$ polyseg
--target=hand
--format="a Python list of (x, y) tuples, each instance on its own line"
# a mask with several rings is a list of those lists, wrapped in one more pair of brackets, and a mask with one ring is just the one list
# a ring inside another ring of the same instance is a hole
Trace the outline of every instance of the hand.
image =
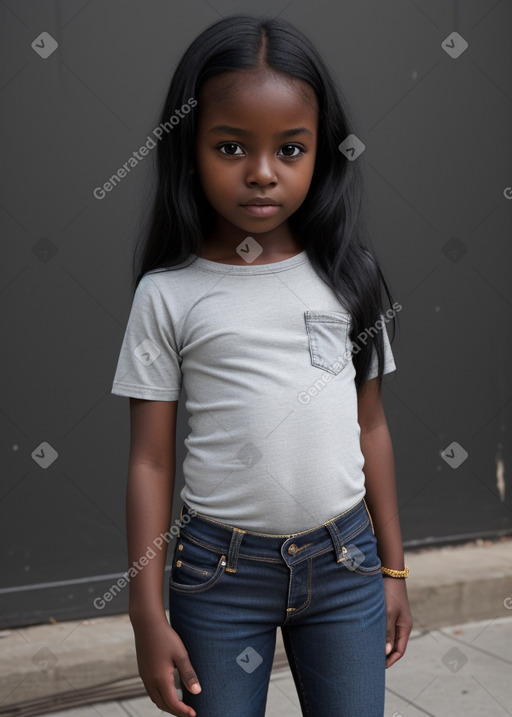
[(413, 622), (404, 579), (389, 577), (384, 576), (384, 583), (386, 607), (387, 624), (386, 631), (386, 669), (399, 660), (405, 652), (408, 640), (413, 626)]
[(179, 700), (174, 678), (174, 668), (178, 669), (182, 681), (189, 691), (197, 695), (201, 690), (199, 681), (189, 659), (185, 646), (174, 629), (165, 620), (151, 621), (134, 626), (137, 659), (139, 674), (149, 696), (159, 709), (179, 717), (197, 717), (194, 709)]

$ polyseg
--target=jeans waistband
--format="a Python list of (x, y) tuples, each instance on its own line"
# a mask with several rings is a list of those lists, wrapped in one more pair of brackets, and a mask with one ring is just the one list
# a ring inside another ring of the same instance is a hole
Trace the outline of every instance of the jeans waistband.
[(334, 549), (338, 563), (346, 559), (350, 542), (371, 523), (373, 533), (373, 524), (364, 498), (348, 510), (324, 523), (311, 529), (290, 535), (267, 535), (243, 530), (237, 527), (225, 524), (198, 513), (192, 515), (186, 524), (183, 520), (184, 511), (190, 511), (189, 506), (184, 502), (180, 516), (180, 535), (217, 553), (226, 555), (228, 572), (236, 572), (238, 559), (248, 559), (282, 563), (283, 559), (290, 566), (296, 565), (304, 560)]

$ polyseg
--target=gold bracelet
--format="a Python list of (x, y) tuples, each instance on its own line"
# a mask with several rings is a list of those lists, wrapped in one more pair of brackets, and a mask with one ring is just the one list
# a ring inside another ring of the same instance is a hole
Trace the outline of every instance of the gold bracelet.
[(381, 571), (385, 574), (397, 578), (407, 578), (409, 575), (409, 569), (406, 565), (404, 570), (397, 570), (384, 567), (381, 567)]

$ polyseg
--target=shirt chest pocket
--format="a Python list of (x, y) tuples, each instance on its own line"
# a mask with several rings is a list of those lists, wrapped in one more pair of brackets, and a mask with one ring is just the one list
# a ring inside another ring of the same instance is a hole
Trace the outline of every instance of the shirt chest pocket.
[(347, 364), (351, 357), (352, 343), (350, 339), (351, 319), (349, 314), (337, 311), (319, 311), (309, 310), (304, 312), (311, 360), (312, 365), (334, 375), (339, 374)]

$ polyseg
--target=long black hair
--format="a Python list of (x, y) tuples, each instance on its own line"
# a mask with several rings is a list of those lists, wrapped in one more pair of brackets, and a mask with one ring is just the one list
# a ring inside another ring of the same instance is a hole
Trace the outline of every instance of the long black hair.
[[(364, 210), (363, 176), (359, 161), (350, 161), (338, 148), (348, 135), (357, 133), (341, 89), (337, 85), (315, 47), (305, 35), (286, 20), (267, 16), (234, 15), (221, 19), (204, 30), (188, 47), (175, 70), (160, 117), (156, 154), (157, 182), (148, 216), (149, 224), (135, 248), (132, 267), (134, 290), (145, 273), (154, 269), (178, 265), (190, 259), (191, 253), (201, 256), (203, 239), (214, 227), (215, 213), (205, 196), (194, 168), (194, 143), (197, 125), (197, 110), (193, 109), (202, 86), (211, 77), (227, 72), (265, 66), (308, 82), (316, 93), (319, 110), (319, 129), (315, 167), (308, 194), (300, 207), (289, 219), (289, 226), (299, 239), (319, 277), (330, 287), (351, 315), (352, 325), (350, 337), (358, 349), (353, 352), (357, 391), (361, 388), (370, 368), (374, 346), (378, 359), (378, 378), (381, 383), (384, 360), (383, 326), (382, 287), (392, 304), (392, 296), (369, 242)], [(390, 311), (393, 322), (393, 339), (395, 331), (395, 311)]]

